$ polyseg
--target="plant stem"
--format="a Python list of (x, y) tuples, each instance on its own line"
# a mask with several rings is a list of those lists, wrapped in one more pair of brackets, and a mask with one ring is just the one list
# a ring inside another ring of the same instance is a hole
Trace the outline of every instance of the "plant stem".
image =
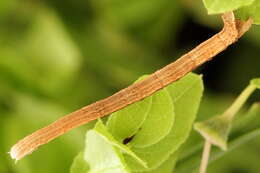
[(237, 112), (238, 112), (247, 100), (252, 93), (256, 90), (256, 87), (254, 85), (250, 85), (250, 83), (242, 92), (232, 104), (224, 113), (222, 116), (224, 116), (231, 121), (232, 121)]
[(204, 148), (203, 151), (202, 158), (200, 166), (200, 173), (206, 173), (207, 167), (208, 165), (209, 157), (211, 149), (211, 144), (209, 140), (205, 140)]

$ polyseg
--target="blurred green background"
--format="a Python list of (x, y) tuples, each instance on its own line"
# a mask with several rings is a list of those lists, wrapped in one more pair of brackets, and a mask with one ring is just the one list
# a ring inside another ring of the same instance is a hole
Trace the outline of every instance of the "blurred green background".
[[(0, 0), (0, 173), (60, 173), (69, 172), (69, 168), (75, 155), (83, 148), (85, 131), (91, 124), (86, 125), (71, 132), (46, 145), (16, 164), (10, 159), (7, 153), (12, 145), (26, 135), (66, 114), (83, 106), (108, 96), (130, 84), (143, 74), (148, 74), (175, 60), (180, 56), (221, 29), (221, 19), (217, 16), (208, 16), (201, 0), (132, 0), (128, 1), (118, 0), (67, 0), (63, 1), (53, 0)], [(247, 84), (251, 78), (260, 77), (260, 27), (255, 26), (237, 44), (233, 45), (210, 62), (196, 70), (197, 74), (203, 72), (206, 92), (199, 116), (213, 115), (222, 112), (232, 100)], [(214, 173), (253, 173), (260, 172), (260, 137), (256, 137), (253, 141), (231, 152), (221, 159), (210, 166), (209, 172)], [(251, 97), (251, 102), (259, 100), (259, 93)]]

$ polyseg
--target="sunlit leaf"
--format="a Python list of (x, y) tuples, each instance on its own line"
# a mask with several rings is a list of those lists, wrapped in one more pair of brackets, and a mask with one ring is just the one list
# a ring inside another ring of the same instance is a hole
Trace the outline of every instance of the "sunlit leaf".
[(254, 1), (251, 5), (243, 7), (244, 8), (239, 9), (236, 13), (238, 17), (244, 20), (248, 20), (246, 19), (251, 18), (253, 19), (253, 23), (256, 24), (260, 24), (260, 0), (254, 0)]
[[(190, 74), (185, 77), (169, 86), (167, 89), (172, 97), (175, 110), (175, 122), (171, 130), (167, 136), (157, 143), (151, 146), (143, 148), (132, 147), (132, 150), (141, 158), (148, 163), (149, 170), (156, 168), (160, 165), (173, 153), (180, 147), (182, 143), (184, 143), (188, 136), (192, 127), (200, 102), (203, 90), (203, 86), (201, 76), (199, 76), (194, 74)], [(137, 164), (135, 160), (128, 156), (126, 156), (126, 160), (131, 169), (135, 171), (148, 171), (146, 169)], [(189, 109), (187, 109), (187, 105), (189, 105)]]
[(143, 166), (146, 167), (146, 163), (141, 159), (132, 151), (125, 145), (121, 143), (114, 139), (114, 137), (109, 133), (107, 129), (104, 125), (101, 120), (95, 125), (95, 128), (94, 128), (97, 133), (101, 136), (109, 143), (113, 146), (114, 146), (121, 150), (122, 152), (127, 154), (133, 158), (137, 161)]
[(175, 153), (173, 154), (163, 163), (157, 168), (153, 170), (145, 172), (146, 173), (173, 173), (174, 168), (178, 158), (178, 153)]
[(129, 145), (135, 147), (141, 147), (141, 148), (149, 146), (158, 142), (162, 139), (168, 134), (172, 127), (174, 122), (174, 112), (172, 100), (167, 90), (163, 89), (152, 96), (152, 105), (147, 117), (140, 129), (135, 135)]
[(222, 13), (235, 10), (241, 7), (249, 5), (253, 3), (255, 1), (253, 0), (203, 0), (204, 4), (207, 9), (209, 14), (215, 14)]
[(146, 118), (150, 109), (152, 101), (151, 97), (149, 97), (140, 102), (135, 103), (125, 108), (114, 113), (110, 116), (108, 121), (107, 123), (107, 127), (110, 133), (118, 140), (123, 142), (124, 139), (133, 136), (138, 130), (142, 125)]
[[(172, 101), (170, 96), (167, 90), (164, 89), (149, 97), (142, 101), (136, 103), (130, 106), (111, 115), (108, 121), (107, 125), (110, 132), (120, 141), (127, 140), (129, 137), (131, 140), (129, 143), (130, 146), (141, 147), (145, 147), (153, 144), (157, 142), (166, 136), (169, 132), (173, 124), (174, 120), (174, 113)], [(155, 131), (155, 127), (159, 127)]]
[(118, 148), (114, 146), (102, 136), (95, 130), (91, 130), (87, 132), (86, 139), (86, 147), (84, 153), (84, 159), (86, 160), (90, 167), (90, 173), (130, 173), (130, 172), (126, 165), (122, 154)]
[(84, 159), (84, 153), (82, 152), (80, 153), (75, 157), (70, 170), (70, 173), (87, 173), (89, 170), (89, 166), (85, 160)]

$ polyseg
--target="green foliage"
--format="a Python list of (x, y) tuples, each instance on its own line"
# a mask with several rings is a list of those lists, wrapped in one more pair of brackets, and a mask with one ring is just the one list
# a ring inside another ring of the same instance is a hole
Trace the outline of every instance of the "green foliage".
[[(134, 134), (134, 138), (128, 144), (134, 147), (141, 148), (147, 147), (152, 145), (158, 142), (168, 135), (174, 123), (174, 108), (172, 102), (172, 100), (167, 90), (166, 89), (162, 89), (162, 90), (156, 93), (152, 96), (151, 97), (152, 101), (150, 110), (148, 113), (148, 115), (137, 133)], [(152, 131), (150, 130), (156, 127), (160, 127), (156, 131)], [(126, 127), (124, 127), (120, 129), (124, 129)]]
[(247, 20), (248, 18), (252, 18), (255, 25), (256, 24), (260, 24), (260, 0), (203, 0), (205, 7), (206, 7), (209, 14), (219, 14), (230, 11), (235, 11), (237, 17), (243, 20)]
[(227, 150), (227, 142), (230, 131), (232, 124), (232, 122), (235, 116), (245, 103), (247, 100), (258, 87), (259, 89), (259, 79), (252, 79), (250, 83), (241, 93), (238, 97), (233, 103), (222, 115), (216, 116), (204, 121), (195, 123), (194, 127), (204, 138), (213, 144), (219, 146), (222, 150)]
[[(135, 103), (125, 108), (114, 113), (110, 116), (108, 121), (107, 124), (108, 129), (113, 136), (117, 139), (122, 142), (125, 138), (133, 136), (142, 126), (151, 109), (152, 103), (152, 97), (147, 97), (149, 98), (145, 98), (142, 102)], [(129, 128), (122, 128), (126, 126)], [(117, 129), (122, 129), (120, 130)]]
[(139, 162), (142, 166), (147, 167), (146, 163), (144, 161), (137, 157), (135, 153), (130, 150), (127, 146), (121, 143), (114, 139), (114, 137), (109, 133), (107, 129), (102, 122), (103, 121), (100, 121), (96, 124), (95, 128), (96, 132), (100, 134), (99, 135), (106, 139), (110, 144), (116, 147), (122, 151), (122, 152), (127, 154), (132, 157)]
[(174, 153), (163, 163), (158, 167), (157, 168), (150, 171), (146, 171), (145, 173), (172, 173), (174, 171), (175, 165), (177, 161), (178, 157), (178, 152)]
[[(260, 136), (260, 125), (259, 120), (260, 116), (260, 107), (258, 103), (252, 105), (250, 109), (237, 117), (232, 126), (231, 132), (229, 138), (229, 147), (227, 151), (220, 150), (214, 147), (212, 153), (211, 151), (210, 164), (221, 158), (225, 164), (217, 164), (213, 167), (217, 170), (212, 169), (210, 172), (218, 172), (217, 166), (225, 166), (230, 169), (227, 164), (231, 160), (236, 158), (232, 155), (236, 153), (235, 149), (239, 148), (240, 151), (242, 144), (248, 144), (249, 141), (255, 138)], [(198, 170), (199, 164), (201, 160), (201, 154), (203, 146), (202, 140), (196, 133), (192, 133), (185, 145), (182, 148), (182, 153), (179, 158), (178, 164), (176, 166), (176, 173), (184, 173)], [(250, 158), (251, 153), (243, 153), (244, 154), (239, 156), (241, 157)], [(222, 157), (225, 155), (230, 157)], [(256, 170), (252, 172), (257, 172)], [(242, 162), (246, 160), (240, 161)], [(246, 149), (249, 150), (251, 149)], [(237, 158), (240, 159), (242, 158)], [(255, 169), (258, 170), (260, 169)]]
[(85, 173), (89, 171), (89, 166), (84, 159), (84, 153), (82, 152), (80, 152), (75, 158), (72, 165), (71, 164), (71, 168), (70, 172), (73, 173)]
[[(87, 132), (86, 141), (86, 147), (84, 153), (84, 158), (89, 165), (90, 167), (90, 171), (88, 172), (97, 173), (97, 172), (104, 173), (113, 173), (111, 172), (120, 173), (129, 173), (129, 171), (126, 166), (124, 162), (123, 156), (119, 149), (110, 143), (107, 139), (102, 136), (95, 130), (91, 130)], [(98, 122), (97, 127), (96, 125), (95, 129), (98, 128), (100, 122)]]
[[(162, 89), (162, 90), (158, 92), (152, 96), (145, 99), (144, 101), (136, 103), (130, 106), (111, 115), (107, 123), (108, 125), (108, 129), (119, 141), (123, 142), (124, 139), (134, 136), (129, 145), (140, 148), (146, 147), (152, 145), (156, 143), (166, 136), (169, 132), (174, 122), (174, 110), (171, 97), (166, 89)], [(156, 130), (158, 131), (151, 131), (151, 129), (155, 127), (158, 126), (162, 127)]]
[[(100, 163), (105, 168), (107, 158), (115, 158), (121, 161), (121, 167), (125, 167), (125, 165), (133, 172), (158, 172), (162, 171), (171, 172), (174, 168), (174, 164), (177, 159), (177, 152), (179, 148), (186, 140), (189, 134), (198, 109), (203, 89), (202, 81), (200, 76), (194, 74), (190, 74), (177, 82), (150, 96), (151, 103), (147, 102), (149, 98), (137, 103), (133, 106), (122, 110), (112, 114), (107, 123), (107, 128), (100, 122), (97, 123), (95, 128), (87, 133), (87, 142), (85, 150), (85, 161), (89, 164), (91, 169), (90, 172), (95, 171)], [(102, 145), (110, 145), (110, 149), (113, 149), (112, 156), (102, 156), (106, 158), (99, 157), (95, 159), (96, 155), (100, 155), (99, 152), (106, 153), (108, 152), (102, 150), (108, 146), (103, 147), (99, 144), (94, 144), (96, 141), (93, 136), (88, 134), (93, 133), (97, 134), (107, 142)], [(147, 113), (143, 112), (145, 114), (145, 119), (137, 119), (139, 107), (145, 104), (151, 104), (150, 108)], [(132, 132), (128, 132), (123, 137), (121, 132), (118, 137), (116, 131), (126, 132), (129, 127), (133, 127), (133, 124), (140, 124), (139, 129), (135, 128)], [(190, 108), (185, 110), (183, 106), (190, 103)], [(107, 164), (107, 169), (109, 170), (111, 166)], [(119, 120), (126, 123), (121, 124)], [(89, 148), (89, 146), (94, 147), (96, 148)], [(94, 159), (96, 163), (92, 163)], [(147, 166), (143, 164), (147, 162)], [(174, 121), (174, 114), (176, 119)], [(130, 141), (125, 142), (126, 139)], [(117, 153), (119, 149), (121, 152)], [(135, 121), (137, 120), (142, 122)]]
[(237, 14), (240, 18), (245, 20), (249, 18), (252, 18), (254, 22), (254, 24), (258, 24), (259, 26), (260, 22), (260, 2), (259, 0), (255, 0), (251, 5), (247, 6), (245, 6), (237, 11)]
[[(84, 157), (77, 156), (72, 166), (71, 171), (73, 173), (73, 169), (83, 166), (84, 170), (89, 164), (91, 169), (85, 172), (95, 173), (99, 171), (105, 173), (115, 172), (119, 171), (128, 173), (132, 172), (155, 173), (161, 173), (159, 172), (170, 173), (174, 171), (177, 160), (176, 172), (191, 172), (197, 170), (201, 158), (202, 142), (201, 138), (197, 138), (195, 132), (188, 138), (200, 101), (202, 95), (203, 87), (201, 76), (190, 73), (185, 77), (142, 101), (136, 103), (131, 109), (127, 108), (112, 114), (108, 120), (106, 127), (100, 120), (96, 125), (94, 129), (87, 132), (86, 143)], [(259, 104), (254, 104), (244, 116), (235, 119), (231, 130), (231, 120), (229, 116), (217, 116), (205, 121), (202, 123), (196, 123), (195, 128), (201, 132), (204, 137), (223, 149), (227, 149), (227, 137), (230, 136), (229, 145), (229, 151), (250, 140), (256, 135), (260, 135), (259, 130), (259, 114), (260, 110)], [(156, 127), (162, 127), (166, 121), (162, 121), (158, 126), (156, 124), (145, 126), (150, 118), (160, 122), (160, 118), (157, 119), (149, 114), (155, 114), (152, 110), (153, 106), (159, 106), (155, 109), (162, 110), (167, 110), (168, 103), (172, 103), (171, 114), (167, 114), (167, 111), (160, 113), (170, 117), (175, 114), (175, 119), (170, 118), (173, 123), (170, 132), (157, 142), (149, 145), (136, 145), (135, 138), (140, 132), (149, 137), (144, 136), (142, 137), (144, 144), (147, 144), (146, 140), (156, 139), (156, 132), (158, 131)], [(146, 110), (144, 118), (139, 119), (141, 122), (130, 120), (139, 120), (134, 117), (141, 114), (130, 114), (138, 112), (139, 105), (150, 104), (150, 108)], [(210, 163), (214, 161), (226, 153), (222, 151), (213, 149), (213, 153), (211, 158)], [(140, 125), (124, 136), (116, 131), (127, 131), (128, 126), (133, 127), (132, 123)], [(249, 97), (239, 97), (234, 103), (244, 102)], [(253, 79), (249, 85), (258, 86), (258, 79)], [(247, 87), (242, 94), (248, 92), (251, 94), (254, 90), (249, 91)], [(141, 132), (142, 127), (148, 128), (146, 132)], [(190, 105), (189, 109), (185, 109), (184, 105)], [(120, 120), (125, 123), (120, 125)], [(167, 99), (168, 94), (171, 99)], [(155, 98), (162, 101), (156, 101)], [(146, 101), (150, 99), (150, 102)], [(125, 115), (132, 117), (126, 117)]]
[[(149, 147), (143, 148), (137, 148), (133, 147), (133, 150), (137, 155), (145, 160), (150, 168), (153, 169), (157, 167), (161, 164), (173, 153), (179, 148), (182, 143), (184, 143), (188, 136), (192, 126), (192, 124), (195, 118), (202, 94), (203, 88), (201, 77), (194, 74), (190, 74), (185, 77), (169, 86), (167, 88), (172, 98), (175, 112), (175, 122), (169, 134), (164, 138), (156, 144)], [(146, 170), (141, 167), (137, 164), (130, 158), (126, 158), (131, 168), (136, 171), (141, 170)], [(183, 109), (183, 106), (187, 104), (190, 105), (189, 109)]]
[[(193, 151), (190, 154), (185, 157), (182, 158), (177, 164), (175, 169), (176, 173), (184, 173), (194, 171), (194, 172), (198, 171), (198, 169), (201, 159), (202, 146), (200, 142), (199, 143), (194, 141), (193, 142), (193, 147), (189, 149), (189, 150)], [(248, 131), (244, 134), (231, 139), (229, 143), (229, 152), (231, 152), (236, 149), (240, 147), (243, 143), (244, 144), (248, 143), (248, 141), (252, 140), (256, 137), (260, 137), (260, 130), (258, 127), (258, 129), (250, 131)], [(233, 156), (228, 153), (217, 149), (215, 147), (211, 153), (211, 157), (210, 162), (211, 163), (217, 160), (222, 157), (226, 154), (232, 157)], [(226, 163), (230, 162), (229, 161), (228, 159), (224, 159), (225, 164)], [(240, 155), (241, 157), (244, 156), (245, 158), (245, 155)]]
[[(71, 0), (62, 2), (49, 0), (35, 1), (1, 0), (0, 5), (0, 141), (0, 173), (35, 173), (68, 172), (73, 158), (83, 146), (86, 130), (93, 128), (96, 121), (90, 123), (67, 134), (44, 146), (38, 151), (15, 164), (9, 157), (7, 153), (12, 145), (26, 135), (83, 106), (110, 95), (128, 85), (142, 74), (151, 73), (174, 60), (208, 37), (204, 33), (218, 30), (220, 23), (219, 15), (207, 16), (202, 1), (183, 0), (179, 1), (161, 0), (138, 0), (130, 1), (112, 0), (108, 1), (82, 0), (75, 1)], [(227, 107), (232, 99), (231, 95), (240, 91), (242, 86), (253, 76), (259, 76), (259, 46), (260, 30), (255, 25), (239, 44), (239, 49), (235, 49), (219, 59), (220, 63), (210, 63), (203, 68), (207, 81), (207, 92), (204, 96), (198, 115), (198, 120), (204, 119), (211, 115), (218, 115)], [(174, 142), (169, 144), (169, 148), (164, 151), (166, 159), (161, 156), (163, 162), (151, 161), (148, 154), (147, 159), (154, 168), (148, 172), (171, 172), (177, 159), (177, 173), (182, 166), (188, 173), (198, 166), (201, 156), (201, 144), (202, 140), (199, 135), (190, 129), (194, 117), (186, 118), (190, 116), (188, 107), (192, 106), (192, 100), (187, 100), (174, 105), (175, 120), (172, 127), (180, 130), (174, 137)], [(229, 146), (231, 151), (233, 140), (237, 141), (236, 146), (241, 143), (250, 142), (222, 158), (222, 162), (214, 162), (213, 169), (209, 169), (210, 173), (221, 172), (226, 173), (242, 171), (247, 172), (260, 172), (258, 160), (259, 140), (257, 130), (259, 126), (259, 111), (254, 111), (248, 120), (244, 114), (238, 118), (238, 126), (234, 125), (231, 133)], [(244, 19), (250, 16), (259, 24), (258, 13), (258, 0), (255, 0), (251, 6), (239, 8), (236, 13)], [(123, 153), (123, 157), (132, 159), (137, 168), (146, 169), (137, 158), (144, 160), (132, 150), (131, 141), (126, 146), (135, 154), (136, 158), (119, 150)], [(90, 166), (80, 165), (86, 162), (82, 156), (77, 159), (79, 163), (72, 167), (75, 173), (86, 171)], [(141, 123), (136, 125), (130, 124), (134, 127), (128, 135), (136, 134), (142, 124), (140, 119), (145, 121), (147, 116), (143, 115), (136, 121)], [(143, 105), (143, 109), (132, 112), (137, 114), (146, 109)], [(164, 130), (165, 137), (161, 141), (172, 133), (172, 128), (167, 135)], [(225, 1), (239, 4), (243, 1)], [(168, 91), (171, 97), (178, 93)], [(179, 146), (191, 144), (181, 150)], [(179, 150), (170, 155), (171, 150)], [(257, 95), (252, 100), (258, 100)], [(116, 131), (111, 133), (122, 134)], [(183, 110), (183, 104), (187, 104)], [(254, 104), (255, 110), (258, 104)], [(197, 160), (191, 160), (196, 156)], [(181, 113), (186, 116), (177, 115)], [(190, 137), (188, 131), (192, 132)], [(124, 118), (118, 122), (123, 122)], [(122, 140), (117, 139), (122, 144)]]
[(217, 14), (235, 10), (241, 7), (250, 5), (256, 0), (203, 0), (204, 4), (207, 9), (209, 14)]

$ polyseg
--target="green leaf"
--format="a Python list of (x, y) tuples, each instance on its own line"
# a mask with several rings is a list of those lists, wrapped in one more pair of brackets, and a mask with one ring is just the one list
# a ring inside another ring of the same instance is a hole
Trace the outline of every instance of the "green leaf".
[[(129, 142), (129, 146), (140, 147), (145, 147), (156, 143), (166, 136), (169, 132), (173, 124), (174, 120), (174, 110), (171, 97), (166, 89), (162, 89), (162, 90), (149, 97), (142, 101), (136, 103), (111, 115), (107, 123), (108, 129), (115, 137), (117, 139), (121, 142), (128, 139), (133, 139)], [(140, 78), (139, 77), (138, 81), (146, 77), (144, 76)], [(155, 130), (154, 131), (154, 127), (160, 127)]]
[(257, 78), (252, 80), (251, 79), (250, 84), (255, 86), (256, 88), (260, 89), (260, 78)]
[(205, 6), (209, 14), (217, 14), (226, 12), (235, 10), (241, 7), (250, 5), (251, 4), (255, 1), (253, 0), (203, 0)]
[(158, 92), (151, 96), (152, 98), (152, 104), (151, 108), (148, 113), (148, 115), (140, 130), (136, 133), (129, 145), (135, 147), (145, 147), (149, 146), (158, 142), (162, 139), (168, 134), (172, 127), (174, 122), (174, 109), (171, 97), (166, 89), (162, 89), (162, 90)]
[(133, 152), (125, 145), (121, 143), (114, 139), (114, 137), (109, 133), (107, 129), (104, 125), (100, 119), (96, 124), (94, 129), (95, 129), (96, 132), (100, 134), (99, 135), (103, 137), (107, 142), (121, 150), (123, 152), (127, 154), (133, 158), (141, 164), (142, 166), (147, 167), (145, 162), (142, 160)]
[(256, 24), (260, 24), (260, 0), (255, 0), (251, 5), (243, 7), (243, 8), (237, 10), (236, 12), (236, 16), (242, 19), (243, 20), (248, 20), (246, 19), (251, 18), (253, 19), (253, 23)]
[[(124, 170), (125, 172), (129, 172), (122, 155), (122, 152), (130, 155), (138, 161), (144, 166), (147, 165), (141, 160), (126, 146), (120, 143), (114, 139), (112, 135), (108, 131), (100, 119), (96, 124), (94, 129), (90, 131), (90, 135), (88, 131), (87, 135), (85, 151), (84, 155), (83, 153), (78, 154), (74, 160), (73, 164), (71, 168), (71, 173), (87, 173), (90, 168), (88, 164), (89, 162), (91, 167), (90, 173), (100, 171), (106, 173), (116, 171), (119, 173)], [(115, 167), (110, 165), (109, 159), (114, 159), (115, 164), (119, 164)], [(103, 153), (108, 155), (102, 155)], [(85, 160), (83, 159), (85, 154)]]
[(42, 76), (34, 79), (36, 81), (40, 83), (40, 85), (45, 91), (57, 93), (58, 92), (64, 90), (67, 83), (76, 73), (79, 67), (80, 63), (81, 56), (79, 50), (64, 27), (61, 20), (55, 12), (47, 8), (41, 8), (35, 15), (36, 17), (31, 29), (25, 42), (21, 45), (22, 49), (25, 54), (24, 61), (27, 61), (30, 65), (33, 64), (34, 75), (40, 74)]
[(145, 172), (146, 173), (172, 173), (175, 167), (176, 162), (178, 158), (178, 152), (174, 153), (168, 158), (168, 159), (157, 168), (153, 170)]
[(140, 172), (145, 171), (151, 170), (156, 168), (169, 158), (171, 154), (175, 152), (185, 141), (189, 135), (193, 123), (199, 106), (203, 90), (203, 85), (201, 77), (197, 75), (193, 74), (189, 74), (177, 82), (176, 82), (167, 87), (167, 89), (172, 97), (175, 109), (175, 122), (172, 129), (167, 136), (157, 143), (151, 146), (143, 148), (132, 147), (131, 149), (141, 158), (147, 162), (149, 169), (144, 169), (146, 168), (140, 166), (136, 161), (129, 156), (125, 155), (126, 160), (131, 170)]
[(70, 173), (87, 173), (89, 170), (89, 166), (85, 160), (84, 159), (84, 153), (82, 152), (80, 152), (75, 158), (72, 164), (70, 171)]
[(130, 173), (130, 172), (126, 165), (122, 154), (118, 148), (114, 146), (109, 142), (95, 130), (91, 130), (87, 132), (86, 141), (86, 146), (84, 155), (84, 159), (86, 160), (90, 167), (90, 169), (89, 173)]
[(118, 140), (122, 142), (125, 138), (133, 136), (138, 130), (142, 125), (146, 118), (150, 109), (151, 105), (152, 98), (150, 97), (147, 98), (140, 102), (135, 103), (127, 107), (112, 114), (111, 115), (107, 123), (107, 127), (110, 133)]
[[(109, 133), (108, 128), (113, 129), (114, 134), (118, 134), (117, 131), (124, 130), (130, 123), (130, 127), (133, 127), (130, 122), (120, 126), (121, 117), (125, 117), (128, 121), (130, 119), (125, 115), (120, 116), (116, 114), (108, 119), (107, 127), (101, 121), (98, 122), (93, 130), (88, 131), (87, 135), (85, 153), (85, 159), (90, 167), (90, 173), (99, 171), (104, 173), (111, 172), (124, 172), (128, 173), (130, 169), (133, 172), (145, 172), (150, 171), (147, 173), (172, 172), (177, 158), (176, 151), (187, 138), (191, 129), (199, 104), (202, 95), (203, 87), (201, 76), (193, 74), (188, 74), (187, 76), (177, 82), (158, 92), (151, 96), (151, 101), (148, 111), (148, 115), (141, 119), (142, 121), (137, 122), (140, 127), (135, 126), (131, 133), (125, 129), (125, 134), (131, 134), (135, 131), (141, 128), (129, 143), (129, 146), (122, 144), (122, 139), (128, 136), (118, 136), (122, 138), (118, 141)], [(176, 106), (176, 119), (174, 122), (174, 117), (173, 106)], [(118, 122), (115, 124), (108, 122), (110, 121)], [(189, 109), (185, 109), (187, 105), (189, 105)], [(146, 161), (149, 167), (146, 169)], [(146, 139), (151, 142), (147, 144)], [(138, 103), (134, 106), (138, 107)], [(159, 138), (155, 133), (159, 134)], [(145, 106), (148, 107), (146, 102)]]

